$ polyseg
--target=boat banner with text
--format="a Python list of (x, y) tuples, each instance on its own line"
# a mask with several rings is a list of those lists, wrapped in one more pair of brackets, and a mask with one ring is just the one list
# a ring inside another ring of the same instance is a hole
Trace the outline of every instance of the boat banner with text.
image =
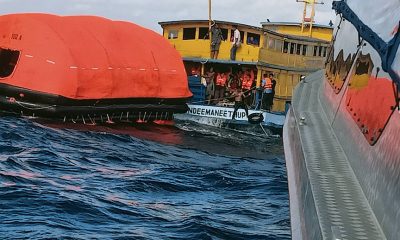
[[(231, 119), (235, 108), (227, 107), (208, 106), (204, 105), (188, 105), (189, 107), (188, 114), (197, 116), (213, 118), (226, 119), (228, 120)], [(283, 125), (284, 119), (284, 115), (277, 114), (264, 112), (261, 111), (249, 110), (249, 115), (253, 113), (262, 113), (264, 118), (264, 122), (271, 123), (279, 125)], [(236, 114), (235, 120), (248, 121), (245, 111), (243, 109), (239, 109)]]

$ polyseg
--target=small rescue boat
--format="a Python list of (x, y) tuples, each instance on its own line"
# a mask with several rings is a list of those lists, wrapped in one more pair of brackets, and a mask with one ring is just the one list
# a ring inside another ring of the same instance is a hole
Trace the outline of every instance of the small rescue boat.
[(68, 16), (64, 17), (46, 14), (12, 14), (0, 16), (0, 93), (0, 109), (4, 112), (10, 112), (28, 116), (93, 123), (97, 121), (151, 121), (172, 119), (174, 113), (182, 113), (188, 110), (186, 100), (192, 96), (188, 86), (185, 69), (179, 54), (163, 37), (152, 31), (131, 23), (90, 16)]

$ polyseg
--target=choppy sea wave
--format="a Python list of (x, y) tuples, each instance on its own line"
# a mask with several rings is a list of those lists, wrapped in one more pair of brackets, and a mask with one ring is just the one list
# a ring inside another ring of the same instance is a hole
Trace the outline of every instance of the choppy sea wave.
[(102, 127), (47, 125), (20, 118), (0, 117), (0, 238), (11, 239), (238, 239), (290, 239), (290, 230), (287, 181), (280, 138), (249, 135), (182, 122), (173, 127), (148, 126), (126, 127)]

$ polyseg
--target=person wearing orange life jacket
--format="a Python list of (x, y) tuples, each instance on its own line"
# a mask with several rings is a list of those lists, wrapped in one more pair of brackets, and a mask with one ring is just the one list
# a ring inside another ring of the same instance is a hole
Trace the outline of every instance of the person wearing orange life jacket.
[(255, 84), (253, 71), (246, 71), (246, 72), (243, 79), (242, 86), (243, 91), (245, 95), (245, 103), (248, 105), (252, 105), (253, 99), (253, 92), (252, 90)]
[(225, 91), (227, 80), (227, 75), (224, 73), (220, 73), (218, 74), (217, 74), (215, 90), (215, 95), (214, 93), (215, 99), (215, 103), (217, 103), (225, 97)]
[(231, 94), (232, 93), (236, 91), (236, 89), (238, 89), (240, 85), (238, 81), (239, 81), (237, 74), (232, 74), (232, 72), (229, 76), (228, 82), (227, 86)]
[[(263, 89), (264, 89), (262, 97), (262, 109), (265, 110), (270, 111), (272, 105), (271, 100), (273, 96), (273, 83), (271, 78), (266, 74), (263, 75), (262, 85)], [(269, 76), (273, 76), (271, 73)]]
[(249, 75), (245, 75), (245, 76), (242, 83), (242, 89), (246, 91), (246, 90), (250, 90), (253, 83), (253, 79), (251, 79)]

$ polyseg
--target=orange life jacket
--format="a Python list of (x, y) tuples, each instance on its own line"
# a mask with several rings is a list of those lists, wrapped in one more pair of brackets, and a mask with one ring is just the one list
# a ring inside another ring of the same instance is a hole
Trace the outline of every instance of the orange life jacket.
[(250, 90), (253, 83), (252, 79), (248, 77), (245, 77), (242, 83), (242, 88), (248, 90)]
[(223, 76), (220, 74), (217, 75), (216, 85), (219, 86), (225, 86), (227, 79), (227, 77), (225, 75)]
[(273, 89), (273, 84), (271, 79), (270, 78), (266, 78), (266, 83), (265, 81), (264, 89), (274, 90)]

